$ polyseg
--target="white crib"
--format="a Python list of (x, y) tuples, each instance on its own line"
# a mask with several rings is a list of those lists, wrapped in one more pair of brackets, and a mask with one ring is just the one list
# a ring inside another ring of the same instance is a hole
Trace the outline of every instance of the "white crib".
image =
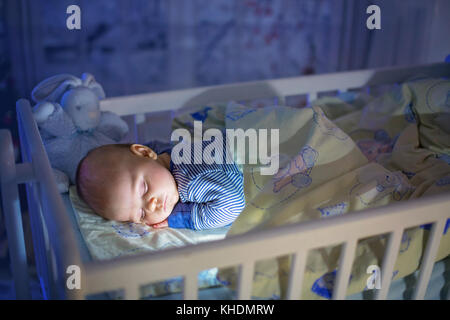
[[(138, 299), (140, 285), (177, 276), (184, 276), (183, 298), (188, 299), (198, 299), (197, 275), (199, 271), (215, 267), (239, 266), (239, 281), (237, 289), (237, 298), (250, 299), (255, 261), (288, 254), (293, 255), (287, 295), (287, 299), (299, 299), (307, 253), (310, 249), (343, 243), (335, 286), (332, 295), (332, 299), (345, 299), (348, 282), (358, 239), (383, 234), (390, 234), (381, 271), (381, 289), (377, 291), (377, 299), (386, 299), (390, 286), (392, 273), (404, 230), (410, 227), (432, 223), (432, 228), (420, 269), (420, 274), (414, 295), (414, 299), (423, 299), (426, 291), (445, 224), (450, 215), (450, 198), (447, 194), (409, 201), (327, 219), (280, 227), (265, 231), (257, 231), (212, 242), (118, 258), (106, 261), (83, 262), (67, 212), (57, 188), (37, 126), (33, 118), (29, 101), (22, 99), (16, 101), (23, 163), (15, 163), (12, 142), (8, 131), (0, 130), (0, 146), (2, 150), (0, 160), (3, 209), (7, 226), (11, 260), (17, 298), (29, 299), (27, 264), (17, 185), (25, 182), (38, 275), (46, 298), (82, 299), (91, 294), (119, 289), (124, 289), (126, 299)], [(389, 68), (317, 75), (224, 85), (111, 98), (101, 101), (101, 108), (131, 118), (138, 124), (143, 113), (172, 110), (214, 102), (230, 100), (247, 100), (276, 97), (282, 103), (287, 96), (306, 94), (311, 101), (322, 92), (338, 90), (344, 91), (401, 82), (419, 73), (429, 76), (450, 77), (450, 63), (439, 63), (422, 66)], [(81, 271), (81, 289), (70, 289), (65, 285), (68, 277), (67, 268), (72, 265), (79, 266)], [(135, 126), (131, 126), (136, 135)]]

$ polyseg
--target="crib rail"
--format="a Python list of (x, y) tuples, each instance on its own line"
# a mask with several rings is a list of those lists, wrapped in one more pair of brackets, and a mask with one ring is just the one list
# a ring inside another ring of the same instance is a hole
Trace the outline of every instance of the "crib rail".
[[(66, 291), (66, 266), (75, 265), (82, 266), (79, 252), (70, 220), (58, 191), (51, 167), (31, 111), (31, 107), (28, 101), (24, 99), (19, 99), (16, 105), (23, 163), (14, 165), (14, 161), (10, 165), (11, 170), (18, 169), (22, 174), (16, 175), (15, 180), (9, 182), (5, 189), (16, 189), (18, 183), (26, 183), (26, 188), (33, 242), (36, 260), (36, 265), (44, 298), (78, 298), (79, 290)], [(25, 274), (21, 272), (13, 277), (15, 281), (21, 283)], [(22, 229), (18, 227), (8, 230), (8, 236)], [(21, 292), (19, 298), (30, 298), (29, 293)], [(17, 205), (18, 214), (20, 217), (20, 205), (16, 199)], [(12, 216), (11, 212), (5, 212), (6, 216)]]
[(101, 110), (111, 111), (122, 116), (140, 114), (150, 112), (168, 111), (215, 102), (224, 102), (232, 100), (236, 101), (275, 98), (282, 104), (288, 96), (301, 95), (306, 94), (309, 102), (315, 100), (321, 92), (336, 91), (344, 91), (402, 82), (416, 76), (440, 77), (444, 75), (450, 76), (450, 63), (436, 63), (411, 67), (390, 67), (377, 69), (361, 70), (294, 77), (220, 85), (178, 90), (174, 90), (152, 93), (109, 98), (101, 101)]
[(10, 132), (6, 130), (0, 130), (0, 176), (2, 200), (2, 204), (6, 228), (9, 232), (7, 233), (8, 243), (10, 247), (11, 270), (14, 280), (14, 284), (15, 294), (17, 298), (26, 299), (30, 299), (31, 297), (28, 286), (29, 284), (28, 275), (26, 250), (23, 231), (20, 206), (19, 195), (17, 184), (18, 177), (20, 176), (20, 167), (16, 167), (13, 147)]
[(300, 292), (307, 253), (312, 249), (334, 245), (343, 244), (337, 276), (337, 282), (333, 292), (333, 299), (345, 299), (357, 240), (377, 235), (389, 234), (389, 241), (381, 270), (382, 278), (382, 288), (378, 294), (377, 299), (385, 299), (391, 282), (393, 266), (397, 257), (402, 233), (406, 228), (432, 223), (433, 225), (420, 268), (420, 277), (415, 290), (414, 299), (423, 299), (445, 224), (450, 215), (450, 199), (447, 194), (441, 194), (395, 204), (322, 220), (284, 226), (273, 229), (248, 233), (231, 237), (224, 240), (117, 259), (113, 262), (107, 261), (93, 262), (85, 265), (84, 294), (92, 294), (105, 291), (124, 289), (126, 299), (139, 299), (139, 286), (177, 276), (184, 276), (184, 299), (198, 299), (197, 274), (202, 270), (217, 267), (239, 266), (238, 299), (247, 299), (251, 298), (251, 287), (253, 280), (254, 262), (283, 255), (293, 254), (287, 298), (292, 299), (301, 298)]

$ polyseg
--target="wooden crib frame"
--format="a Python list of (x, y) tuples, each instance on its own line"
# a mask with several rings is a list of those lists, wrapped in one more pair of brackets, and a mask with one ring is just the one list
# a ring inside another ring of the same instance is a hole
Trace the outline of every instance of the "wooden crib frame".
[[(299, 299), (307, 254), (311, 249), (339, 244), (343, 245), (332, 299), (345, 299), (353, 260), (358, 239), (383, 234), (390, 234), (381, 271), (381, 289), (377, 290), (377, 299), (386, 299), (391, 282), (392, 274), (404, 229), (425, 224), (433, 224), (421, 264), (419, 279), (415, 289), (414, 298), (423, 300), (445, 224), (450, 215), (450, 197), (446, 194), (407, 201), (327, 219), (277, 227), (271, 230), (251, 232), (216, 241), (166, 250), (116, 258), (112, 260), (83, 263), (69, 216), (58, 191), (44, 147), (34, 119), (29, 101), (20, 98), (16, 105), (23, 162), (15, 164), (10, 132), (0, 129), (0, 159), (2, 199), (9, 244), (12, 268), (17, 298), (31, 299), (28, 282), (27, 262), (17, 185), (25, 182), (37, 269), (45, 299), (83, 299), (86, 295), (119, 289), (124, 289), (126, 299), (139, 299), (139, 286), (177, 276), (184, 276), (183, 298), (188, 299), (198, 299), (197, 275), (199, 271), (215, 267), (239, 266), (239, 279), (237, 289), (237, 298), (250, 299), (255, 261), (292, 254), (292, 262), (287, 295), (287, 299)], [(343, 91), (401, 82), (418, 74), (442, 77), (450, 77), (450, 63), (438, 63), (422, 66), (375, 69), (251, 82), (136, 95), (105, 99), (101, 104), (102, 110), (112, 111), (122, 116), (130, 116), (137, 124), (142, 113), (172, 110), (213, 102), (229, 100), (247, 100), (277, 97), (282, 104), (286, 96), (305, 94), (312, 100), (321, 92), (337, 90)], [(81, 273), (81, 289), (69, 289), (65, 283), (70, 275), (67, 268), (72, 265), (79, 266)], [(130, 126), (136, 133), (135, 126)]]

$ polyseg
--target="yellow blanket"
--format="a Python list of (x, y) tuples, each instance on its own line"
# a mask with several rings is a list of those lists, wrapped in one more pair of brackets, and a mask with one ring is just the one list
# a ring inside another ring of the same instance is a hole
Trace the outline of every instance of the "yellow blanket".
[[(288, 107), (250, 108), (235, 104), (205, 107), (195, 112), (178, 117), (173, 127), (189, 127), (193, 119), (202, 120), (204, 129), (223, 126), (230, 128), (279, 129), (280, 140), (279, 153), (280, 171), (272, 176), (261, 175), (257, 165), (244, 165), (246, 208), (232, 226), (227, 236), (244, 233), (250, 230), (266, 229), (281, 225), (316, 219), (320, 219), (436, 193), (450, 191), (450, 167), (446, 161), (449, 157), (449, 136), (450, 82), (437, 79), (425, 79), (396, 86), (392, 91), (375, 99), (368, 99), (362, 104), (337, 98), (326, 98), (315, 101), (312, 108), (297, 109)], [(311, 250), (308, 257), (301, 297), (309, 299), (322, 299), (331, 297), (340, 251), (340, 246)], [(252, 293), (252, 297), (269, 298), (285, 297), (291, 257), (279, 257), (256, 263)], [(371, 264), (381, 266), (387, 237), (383, 235), (359, 241), (347, 294), (352, 294), (364, 290), (369, 276), (366, 271)], [(393, 275), (394, 279), (403, 277), (413, 272), (418, 268), (428, 233), (428, 226), (419, 226), (405, 231)], [(235, 267), (219, 270), (218, 276), (221, 282), (235, 288), (237, 272)], [(440, 245), (437, 261), (450, 254), (450, 234), (446, 228)]]

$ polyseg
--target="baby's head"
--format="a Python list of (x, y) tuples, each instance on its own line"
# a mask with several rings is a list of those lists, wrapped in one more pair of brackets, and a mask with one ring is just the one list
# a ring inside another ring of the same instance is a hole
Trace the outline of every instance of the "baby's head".
[(124, 221), (129, 221), (137, 223), (144, 223), (150, 225), (164, 221), (172, 211), (179, 198), (176, 183), (169, 169), (170, 158), (168, 154), (157, 155), (153, 150), (143, 145), (135, 144), (110, 144), (92, 150), (81, 160), (77, 170), (76, 182), (78, 195), (98, 214), (107, 220)]

